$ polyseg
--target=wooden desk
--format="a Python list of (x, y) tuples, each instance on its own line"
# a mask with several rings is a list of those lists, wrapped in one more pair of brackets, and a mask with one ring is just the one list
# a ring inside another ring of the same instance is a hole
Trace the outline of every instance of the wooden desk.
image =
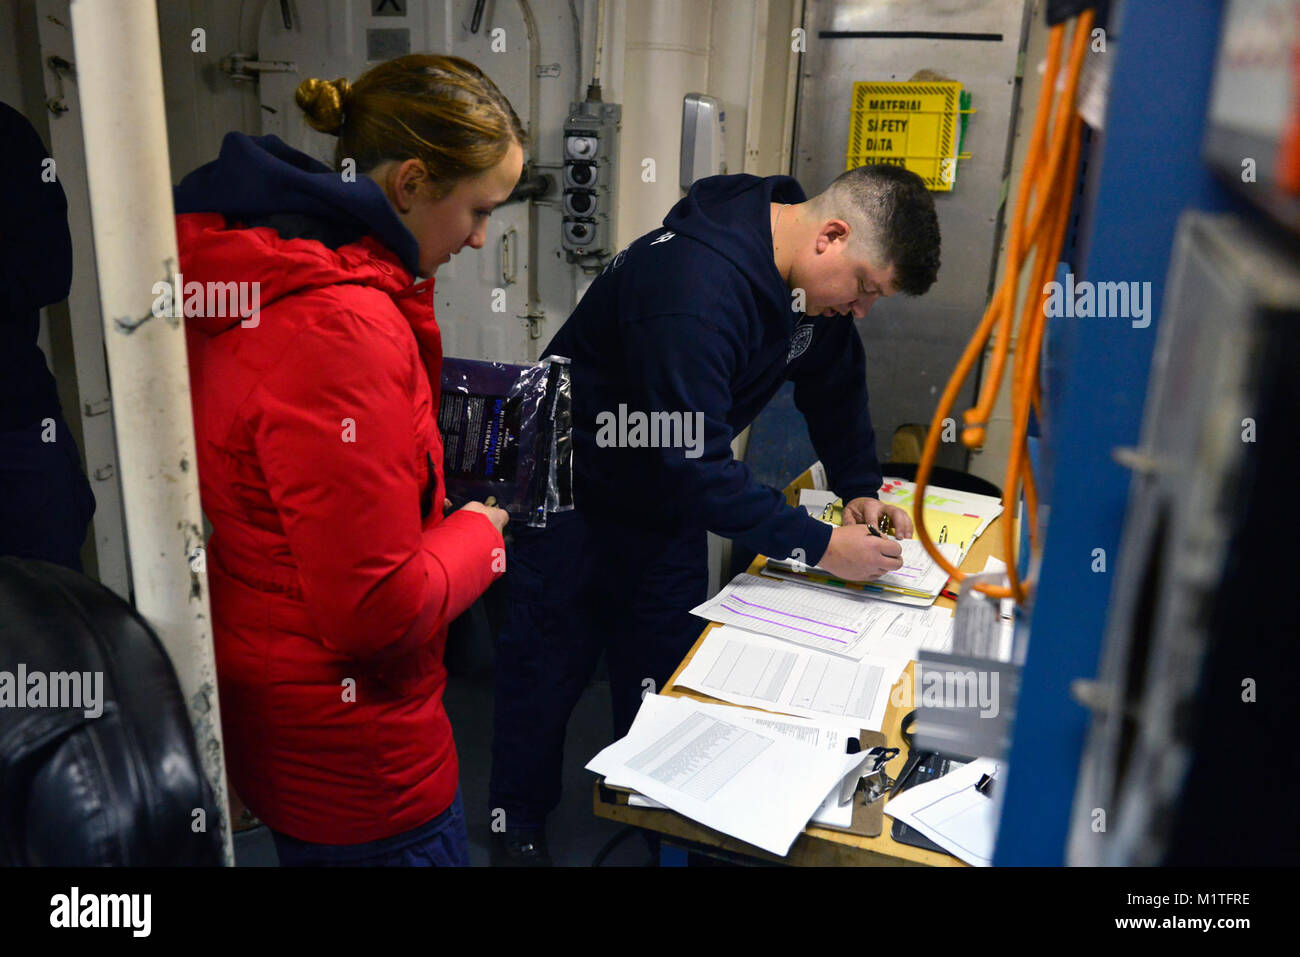
[[(784, 858), (704, 826), (668, 810), (627, 806), (624, 797), (604, 788), (599, 780), (594, 787), (594, 813), (599, 817), (655, 831), (663, 835), (740, 856), (795, 866), (969, 866), (949, 855), (896, 842), (891, 838), (892, 818), (886, 817), (881, 835), (868, 838), (810, 824), (797, 838)], [(900, 748), (900, 753), (887, 767), (891, 777), (897, 777), (906, 761), (907, 751), (901, 737), (901, 722), (907, 710), (896, 707), (893, 700), (902, 683), (914, 681), (915, 660), (908, 665), (893, 691), (881, 726), (888, 746)], [(976, 541), (960, 567), (965, 572), (981, 572), (988, 557), (1005, 558), (1002, 540), (1003, 522), (1015, 519), (1004, 514), (995, 520)], [(734, 706), (675, 684), (677, 679), (703, 643), (704, 636), (718, 624), (710, 623), (671, 677), (662, 694)], [(798, 489), (813, 487), (807, 471), (786, 489), (787, 500), (797, 505)], [(765, 559), (760, 555), (747, 571), (757, 575)], [(941, 596), (935, 603), (952, 609), (956, 602)]]

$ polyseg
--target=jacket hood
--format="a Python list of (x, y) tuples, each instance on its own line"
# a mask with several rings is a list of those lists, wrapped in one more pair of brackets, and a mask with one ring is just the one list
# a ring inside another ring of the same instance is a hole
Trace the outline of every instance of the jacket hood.
[(673, 207), (663, 221), (664, 226), (676, 233), (705, 243), (735, 264), (756, 290), (761, 290), (767, 300), (786, 315), (790, 310), (790, 292), (776, 267), (770, 223), (770, 202), (795, 203), (805, 201), (806, 195), (797, 181), (789, 176), (758, 177), (746, 174), (708, 176), (693, 183), (687, 195)]
[[(377, 184), (364, 175), (351, 184), (315, 160), (286, 146), (274, 136), (255, 138), (232, 132), (226, 136), (219, 158), (188, 175), (175, 190), (182, 301), (187, 324), (212, 337), (240, 324), (250, 307), (259, 311), (289, 295), (342, 283), (376, 288), (390, 295), (406, 317), (424, 349), (434, 352), (440, 341), (432, 313), (432, 279), (413, 285), (417, 256), (415, 239), (398, 218)], [(241, 309), (230, 308), (236, 296)], [(203, 297), (191, 306), (191, 295)], [(214, 292), (220, 308), (212, 308)]]
[(233, 221), (247, 222), (275, 214), (305, 216), (339, 230), (351, 230), (358, 236), (371, 233), (393, 252), (412, 276), (418, 275), (418, 249), (416, 240), (397, 215), (380, 187), (368, 176), (358, 175), (350, 182), (323, 163), (292, 148), (273, 135), (253, 137), (233, 131), (225, 136), (218, 158), (189, 173), (174, 190), (175, 213), (216, 212)]

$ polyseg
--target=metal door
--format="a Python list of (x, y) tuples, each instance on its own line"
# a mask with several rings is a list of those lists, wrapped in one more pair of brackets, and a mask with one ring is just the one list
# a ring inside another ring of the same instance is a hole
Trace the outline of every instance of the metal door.
[[(993, 279), (1019, 86), (1020, 62), (1028, 27), (1026, 0), (807, 0), (804, 21), (807, 48), (800, 71), (793, 173), (810, 196), (822, 190), (845, 169), (852, 87), (855, 81), (905, 81), (924, 68), (958, 81), (972, 94), (973, 108), (963, 149), (972, 157), (959, 163), (953, 191), (934, 193), (942, 237), (942, 263), (937, 283), (921, 298), (895, 297), (877, 302), (867, 317), (856, 322), (866, 349), (872, 411), (881, 458), (887, 455), (892, 434), (903, 423), (929, 423), (941, 392), (984, 310)], [(936, 464), (965, 470), (968, 456), (959, 442), (941, 444)], [(975, 393), (973, 376), (959, 396), (956, 412), (968, 407)]]

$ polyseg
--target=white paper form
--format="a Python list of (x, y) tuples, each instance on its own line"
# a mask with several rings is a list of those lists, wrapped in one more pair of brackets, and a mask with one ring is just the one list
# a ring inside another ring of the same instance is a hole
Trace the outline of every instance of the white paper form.
[[(801, 718), (745, 710), (729, 706), (696, 702), (701, 710), (716, 717), (751, 727), (763, 732), (774, 732), (821, 750), (845, 754), (849, 738), (856, 738), (860, 732), (856, 722), (842, 725), (824, 721), (819, 722)], [(811, 823), (843, 828), (851, 827), (854, 802), (839, 805), (839, 785), (838, 781), (811, 819)], [(636, 793), (629, 796), (629, 805), (641, 807), (664, 808), (663, 804)], [(619, 787), (626, 787), (623, 783), (608, 776), (605, 783)]]
[[(935, 609), (917, 609), (885, 601), (831, 592), (795, 583), (742, 573), (725, 586), (715, 597), (691, 610), (697, 616), (769, 635), (812, 648), (855, 659), (897, 648), (888, 654), (895, 657), (914, 657), (918, 648), (923, 646), (926, 631), (939, 619), (926, 615)], [(922, 625), (921, 631), (912, 631), (917, 622)]]
[[(901, 547), (903, 567), (888, 573), (875, 580), (876, 584), (897, 586), (937, 595), (948, 579), (948, 573), (934, 561), (918, 538), (905, 539), (895, 539)], [(941, 554), (954, 566), (959, 565), (963, 557), (960, 546), (955, 542), (935, 545)]]
[(954, 619), (952, 610), (940, 605), (921, 610), (914, 614), (896, 618), (890, 628), (880, 636), (869, 639), (866, 645), (866, 651), (871, 657), (917, 659), (921, 649), (949, 654), (952, 649)]
[[(885, 592), (886, 600), (927, 607), (939, 593), (949, 576), (931, 557), (919, 540), (913, 539), (893, 539), (901, 545), (903, 567), (876, 580), (871, 584), (889, 585), (926, 592), (926, 596), (907, 596), (894, 592)], [(834, 492), (803, 489), (800, 493), (800, 505), (820, 521), (824, 510), (835, 498)], [(798, 561), (769, 559), (769, 565), (774, 577), (783, 577), (783, 573), (797, 574), (811, 572), (833, 578), (839, 578), (820, 566), (809, 566)], [(954, 566), (959, 566), (966, 555), (959, 543), (936, 543), (942, 555)]]
[(906, 666), (906, 659), (870, 659), (851, 661), (823, 653), (802, 649), (770, 637), (725, 625), (710, 631), (675, 683), (707, 695), (737, 704), (843, 724), (856, 724), (859, 730), (881, 730), (890, 690)]
[[(937, 779), (912, 787), (889, 800), (884, 809), (884, 813), (914, 828), (962, 860), (977, 866), (991, 866), (997, 830), (1001, 796), (1006, 785), (999, 774), (999, 762), (981, 757)], [(974, 786), (984, 774), (995, 775), (994, 796), (987, 796), (975, 790)]]
[[(911, 596), (895, 591), (884, 591), (862, 593), (835, 582), (825, 582), (806, 577), (799, 571), (785, 570), (787, 564), (792, 570), (797, 563), (779, 563), (769, 559), (760, 571), (760, 575), (768, 577), (798, 583), (806, 587), (818, 588), (839, 594), (872, 599), (921, 608), (928, 608), (934, 605), (935, 597)], [(827, 574), (820, 570), (800, 565), (804, 571), (812, 571), (818, 574)]]
[(783, 857), (828, 794), (857, 763), (861, 756), (834, 753), (711, 715), (690, 699), (646, 695), (628, 735), (599, 752), (586, 768), (633, 789), (706, 826)]
[[(856, 797), (845, 805), (839, 805), (839, 784), (833, 786), (830, 793), (810, 819), (809, 825), (818, 825), (847, 830), (852, 827), (852, 820), (856, 802)], [(665, 805), (634, 792), (628, 795), (628, 806), (650, 809), (668, 809)]]

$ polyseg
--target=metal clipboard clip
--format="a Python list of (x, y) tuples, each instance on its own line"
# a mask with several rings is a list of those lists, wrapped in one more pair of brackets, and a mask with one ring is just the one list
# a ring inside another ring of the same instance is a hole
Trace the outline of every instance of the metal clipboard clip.
[(861, 753), (861, 759), (851, 772), (845, 776), (840, 785), (838, 804), (842, 806), (848, 804), (858, 790), (864, 791), (864, 803), (869, 804), (877, 800), (890, 790), (896, 782), (887, 775), (886, 764), (895, 758), (901, 752), (895, 747), (874, 747)]

